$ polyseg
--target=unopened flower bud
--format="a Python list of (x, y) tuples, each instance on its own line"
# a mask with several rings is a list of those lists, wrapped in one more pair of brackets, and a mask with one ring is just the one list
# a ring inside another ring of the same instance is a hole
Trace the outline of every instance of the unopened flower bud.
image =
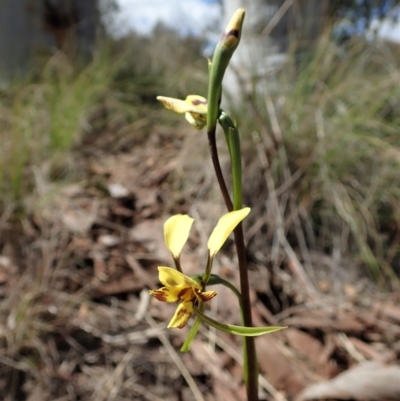
[(243, 8), (239, 8), (232, 17), (220, 39), (220, 44), (227, 50), (234, 51), (238, 45), (241, 37), (242, 27), (245, 15), (245, 11)]

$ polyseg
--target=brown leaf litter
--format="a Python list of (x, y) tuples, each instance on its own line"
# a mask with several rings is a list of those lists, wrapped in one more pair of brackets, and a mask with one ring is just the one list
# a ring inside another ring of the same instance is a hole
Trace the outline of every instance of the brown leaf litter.
[[(49, 192), (33, 200), (29, 218), (0, 227), (1, 254), (0, 265), (0, 393), (5, 401), (102, 400), (208, 400), (245, 400), (245, 390), (242, 378), (242, 339), (202, 327), (189, 353), (182, 354), (178, 351), (189, 329), (165, 330), (176, 305), (150, 301), (147, 289), (157, 287), (157, 265), (171, 265), (172, 260), (164, 245), (162, 225), (169, 214), (206, 211), (212, 219), (217, 218), (215, 202), (203, 198), (194, 207), (185, 200), (188, 195), (176, 190), (176, 173), (179, 169), (180, 152), (185, 150), (186, 129), (172, 132), (164, 128), (155, 128), (151, 135), (143, 138), (128, 153), (112, 141), (112, 134), (105, 132), (75, 151), (83, 172), (78, 182), (62, 186), (48, 185)], [(332, 295), (330, 281), (311, 284), (317, 289), (311, 297), (302, 273), (301, 258), (289, 259), (277, 252), (274, 269), (255, 263), (250, 265), (251, 294), (255, 325), (288, 325), (287, 330), (258, 338), (256, 342), (260, 367), (260, 400), (363, 400), (378, 401), (400, 399), (400, 294), (383, 294), (376, 290), (364, 292), (353, 286), (339, 295)], [(189, 274), (200, 272), (204, 267), (202, 243), (210, 228), (199, 223), (188, 241), (183, 260)], [(229, 323), (240, 324), (239, 313), (235, 298), (222, 288), (208, 312)], [(215, 266), (222, 276), (238, 284), (236, 265), (228, 244)], [(209, 180), (207, 171), (198, 172), (190, 193), (207, 193), (214, 184)]]

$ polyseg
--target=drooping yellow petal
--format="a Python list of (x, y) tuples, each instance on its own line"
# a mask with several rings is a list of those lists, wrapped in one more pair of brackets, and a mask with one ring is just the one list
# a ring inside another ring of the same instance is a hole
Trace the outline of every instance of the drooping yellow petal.
[(228, 237), (235, 228), (250, 212), (250, 208), (247, 207), (239, 210), (228, 213), (221, 217), (208, 240), (208, 247), (211, 257), (215, 256), (225, 242)]
[(183, 302), (179, 304), (173, 317), (167, 327), (170, 328), (183, 328), (187, 323), (193, 311), (193, 304), (190, 300), (189, 302)]
[(159, 273), (159, 280), (163, 285), (171, 290), (175, 286), (178, 293), (183, 289), (186, 288), (194, 288), (201, 289), (201, 285), (194, 280), (180, 272), (174, 269), (169, 267), (160, 266), (158, 267)]
[(164, 236), (166, 245), (172, 254), (174, 258), (178, 258), (182, 250), (182, 249), (188, 238), (194, 219), (187, 215), (178, 214), (171, 217), (164, 223)]

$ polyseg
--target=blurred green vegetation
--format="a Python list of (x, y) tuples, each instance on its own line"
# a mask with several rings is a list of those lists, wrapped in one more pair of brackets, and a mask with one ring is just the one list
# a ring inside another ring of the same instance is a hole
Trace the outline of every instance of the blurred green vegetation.
[[(251, 149), (252, 138), (250, 134), (256, 132), (267, 137), (269, 145), (262, 146), (268, 156), (276, 188), (291, 182), (289, 189), (303, 213), (307, 246), (332, 253), (337, 237), (345, 244), (349, 253), (368, 265), (374, 277), (392, 277), (392, 267), (400, 268), (399, 234), (400, 230), (400, 187), (398, 183), (400, 156), (399, 125), (400, 121), (399, 48), (395, 44), (368, 43), (358, 38), (339, 46), (325, 37), (302, 63), (290, 62), (277, 75), (277, 85), (257, 82), (257, 90), (236, 107), (236, 114), (244, 140), (244, 149)], [(205, 96), (207, 89), (207, 62), (201, 53), (205, 42), (195, 38), (181, 38), (174, 32), (159, 25), (151, 37), (143, 38), (134, 35), (103, 45), (89, 65), (82, 69), (72, 65), (61, 51), (53, 56), (41, 70), (22, 82), (14, 82), (0, 92), (0, 197), (3, 207), (20, 200), (34, 188), (34, 168), (45, 163), (56, 162), (71, 150), (86, 134), (107, 129), (118, 135), (124, 135), (138, 118), (145, 119), (148, 134), (154, 124), (174, 125), (182, 120), (177, 115), (164, 112), (154, 99), (158, 95), (182, 98), (194, 93)], [(288, 211), (285, 216), (285, 228), (288, 233), (296, 231)], [(283, 138), (277, 137), (275, 124), (279, 127)], [(251, 180), (265, 180), (261, 174)], [(255, 158), (245, 154), (245, 159)]]
[[(400, 92), (399, 79), (400, 47), (396, 44), (381, 41), (367, 42), (360, 38), (355, 38), (339, 46), (324, 36), (302, 64), (293, 58), (278, 75), (278, 83), (274, 85), (257, 83), (255, 91), (247, 104), (247, 117), (242, 114), (242, 133), (260, 132), (269, 139), (266, 150), (270, 155), (271, 170), (276, 188), (288, 186), (289, 190), (280, 197), (281, 205), (289, 198), (294, 199), (299, 211), (282, 206), (286, 232), (294, 238), (298, 238), (299, 227), (295, 228), (297, 216), (308, 248), (322, 251), (331, 255), (338, 251), (342, 256), (349, 255), (357, 256), (360, 262), (368, 266), (371, 276), (392, 286), (396, 280), (394, 270), (400, 271), (400, 249), (399, 242), (400, 222), (400, 186), (398, 181), (400, 162)], [(301, 241), (297, 241), (297, 246), (301, 247)]]
[(2, 144), (0, 151), (0, 201), (5, 206), (10, 203), (18, 201), (33, 189), (33, 169), (43, 163), (57, 163), (84, 135), (107, 128), (122, 129), (115, 122), (123, 119), (125, 127), (139, 118), (148, 117), (150, 126), (156, 102), (155, 98), (159, 93), (181, 96), (188, 91), (199, 89), (200, 85), (206, 87), (206, 60), (200, 55), (203, 41), (192, 37), (182, 39), (173, 31), (158, 25), (150, 38), (140, 37), (133, 34), (127, 38), (102, 44), (89, 64), (85, 67), (74, 65), (61, 50), (23, 80), (10, 83), (7, 88), (0, 90), (0, 140)]
[(32, 189), (33, 177), (33, 169), (46, 161), (57, 160), (63, 153), (68, 151), (76, 139), (86, 131), (90, 129), (89, 116), (101, 98), (107, 94), (113, 75), (113, 67), (104, 52), (99, 52), (88, 66), (82, 70), (76, 69), (62, 53), (58, 52), (48, 62), (40, 73), (34, 71), (31, 77), (19, 82), (12, 82), (8, 88), (1, 91), (0, 96), (0, 132), (2, 144), (0, 154), (0, 187), (1, 199), (5, 204), (17, 201)]

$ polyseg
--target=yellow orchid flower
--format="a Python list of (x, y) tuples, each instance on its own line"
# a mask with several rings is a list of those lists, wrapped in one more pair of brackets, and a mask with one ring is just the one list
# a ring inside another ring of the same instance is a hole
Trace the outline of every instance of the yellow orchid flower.
[[(207, 301), (217, 295), (216, 291), (203, 291), (202, 285), (198, 282), (182, 273), (179, 260), (180, 254), (184, 245), (188, 238), (191, 227), (194, 220), (187, 215), (183, 215), (179, 214), (171, 217), (164, 223), (164, 236), (166, 244), (172, 255), (178, 270), (169, 267), (159, 266), (159, 281), (165, 286), (157, 290), (150, 290), (150, 294), (160, 301), (167, 302), (174, 302), (181, 301), (168, 327), (182, 328), (186, 325), (193, 311), (194, 303), (197, 301), (201, 303)], [(215, 256), (235, 228), (250, 212), (250, 207), (224, 214), (221, 218), (220, 218), (209, 239), (208, 243), (209, 261), (211, 264)]]
[(204, 127), (206, 123), (207, 111), (207, 101), (204, 97), (196, 95), (188, 95), (185, 100), (183, 100), (162, 96), (158, 96), (157, 99), (168, 109), (180, 114), (184, 113), (187, 121), (196, 128), (200, 130)]
[(150, 294), (160, 301), (167, 302), (174, 302), (181, 301), (173, 317), (168, 325), (168, 328), (183, 328), (187, 323), (193, 311), (194, 301), (205, 302), (217, 295), (216, 291), (202, 291), (202, 288), (200, 284), (191, 278), (176, 270), (169, 267), (158, 266), (159, 274), (159, 281), (165, 286), (157, 290), (151, 290)]

